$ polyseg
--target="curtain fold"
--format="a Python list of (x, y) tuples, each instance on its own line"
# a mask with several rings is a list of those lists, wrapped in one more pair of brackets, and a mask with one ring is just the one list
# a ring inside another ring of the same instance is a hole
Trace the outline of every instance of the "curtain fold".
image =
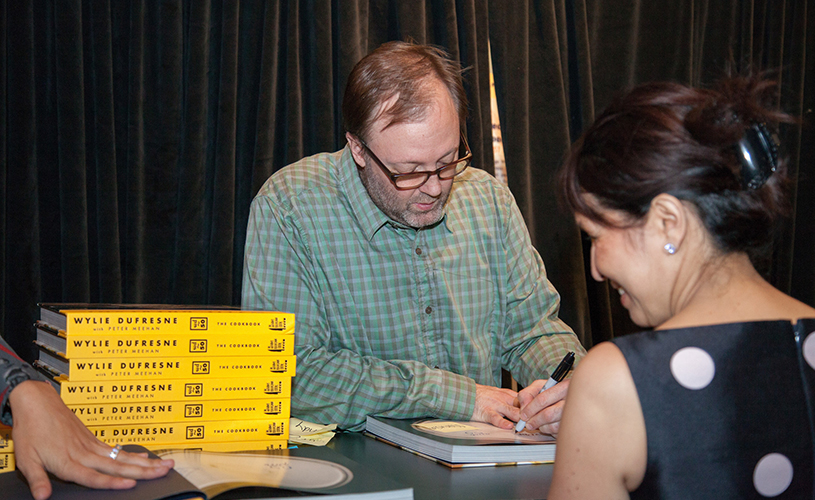
[[(59, 273), (52, 281), (61, 282), (60, 262), (59, 197), (56, 181), (40, 195), (38, 191), (40, 172), (57, 179), (45, 166), (55, 163), (55, 143), (46, 151), (36, 154), (35, 130), (43, 130), (38, 125), (52, 124), (53, 120), (44, 123), (45, 115), (36, 113), (34, 89), (42, 88), (43, 80), (35, 77), (35, 68), (31, 55), (42, 41), (35, 39), (35, 14), (33, 5), (23, 2), (16, 11), (3, 10), (4, 48), (3, 80), (4, 92), (3, 108), (5, 115), (1, 121), (4, 132), (2, 140), (3, 216), (2, 224), (3, 258), (2, 280), (3, 300), (1, 315), (5, 329), (13, 328), (13, 334), (3, 332), (13, 347), (22, 355), (31, 355), (29, 314), (33, 309), (28, 302), (36, 299), (43, 287), (41, 260), (49, 263)], [(40, 243), (39, 219), (41, 201), (52, 207), (45, 219), (45, 246)], [(47, 162), (40, 165), (38, 159)], [(39, 253), (42, 247), (46, 253)]]
[[(549, 278), (561, 294), (561, 317), (573, 328), (584, 343), (591, 338), (586, 280), (579, 234), (571, 217), (563, 214), (556, 203), (554, 177), (560, 163), (573, 138), (570, 133), (568, 48), (566, 11), (561, 1), (506, 1), (489, 3), (490, 38), (498, 104), (506, 162), (508, 184), (524, 216), (534, 244), (542, 255)], [(581, 23), (575, 29), (585, 34), (585, 25)]]
[[(4, 3), (0, 9), (0, 48), (2, 52), (0, 120), (0, 331), (26, 359), (34, 359), (32, 324), (38, 302), (89, 302), (239, 304), (248, 204), (264, 180), (276, 170), (306, 155), (340, 149), (345, 142), (340, 109), (346, 77), (358, 59), (385, 41), (410, 39), (442, 46), (463, 63), (470, 112), (466, 127), (476, 166), (493, 173), (488, 40), (491, 44), (508, 179), (551, 279), (562, 295), (561, 314), (587, 346), (635, 329), (605, 284), (594, 283), (587, 271), (588, 250), (571, 218), (555, 204), (553, 177), (569, 145), (616, 92), (648, 79), (673, 79), (693, 84), (708, 83), (730, 63), (740, 68), (750, 61), (781, 68), (781, 105), (811, 120), (813, 69), (813, 11), (804, 0), (679, 0), (670, 3), (627, 0), (272, 0), (252, 2), (200, 0), (135, 0), (128, 2), (77, 0), (36, 0)], [(774, 284), (811, 304), (815, 301), (814, 205), (805, 194), (813, 185), (813, 131), (807, 126), (787, 129), (785, 140), (796, 178), (795, 217), (780, 231), (771, 271)]]
[(815, 198), (809, 194), (815, 192), (815, 51), (815, 6), (805, 4), (807, 8), (803, 8), (796, 3), (796, 28), (788, 43), (789, 51), (797, 53), (795, 66), (790, 68), (789, 86), (793, 95), (800, 100), (800, 108), (793, 110), (802, 120), (804, 125), (798, 131), (798, 135), (790, 147), (791, 155), (797, 159), (798, 171), (793, 223), (794, 237), (792, 252), (785, 257), (791, 270), (790, 291), (797, 298), (810, 305), (815, 304), (815, 222), (812, 216), (815, 212)]

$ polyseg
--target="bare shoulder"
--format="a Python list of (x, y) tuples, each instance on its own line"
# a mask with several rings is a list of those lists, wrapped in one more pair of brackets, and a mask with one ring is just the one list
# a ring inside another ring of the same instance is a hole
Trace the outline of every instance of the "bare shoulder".
[(808, 305), (795, 299), (791, 299), (795, 302), (790, 305), (791, 310), (789, 316), (795, 320), (807, 318), (815, 318), (815, 308)]
[(757, 321), (770, 321), (787, 319), (794, 323), (800, 318), (815, 318), (815, 308), (808, 305), (776, 289), (766, 282), (762, 282), (759, 286), (730, 287), (727, 295), (713, 300), (699, 301), (684, 309), (658, 327), (658, 329), (670, 329), (691, 327), (716, 324)]
[(622, 352), (614, 344), (606, 342), (593, 347), (579, 364), (571, 381), (559, 434), (551, 498), (628, 498), (628, 492), (640, 484), (644, 475), (647, 458), (647, 447), (644, 421), (635, 385)]
[(581, 361), (575, 372), (571, 386), (573, 391), (577, 384), (588, 394), (596, 394), (606, 399), (605, 395), (611, 391), (610, 398), (615, 400), (621, 392), (625, 392), (625, 382), (630, 381), (636, 397), (636, 392), (625, 357), (617, 346), (610, 342), (603, 342), (593, 347)]
[(768, 315), (776, 318), (787, 318), (794, 322), (802, 318), (815, 318), (815, 309), (803, 302), (776, 289), (768, 284), (768, 297), (763, 301), (772, 312)]
[(638, 419), (642, 421), (642, 413), (637, 391), (625, 357), (617, 346), (609, 342), (604, 342), (592, 348), (578, 366), (570, 384), (567, 406), (572, 405), (580, 410), (570, 412), (576, 421), (594, 419), (593, 424), (611, 430), (619, 430), (620, 426), (629, 426)]

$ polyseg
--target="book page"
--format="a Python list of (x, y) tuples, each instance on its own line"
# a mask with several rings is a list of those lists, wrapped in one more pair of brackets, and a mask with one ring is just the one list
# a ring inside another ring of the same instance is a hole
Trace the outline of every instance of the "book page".
[(517, 433), (512, 429), (502, 429), (488, 423), (473, 421), (454, 421), (433, 419), (416, 422), (412, 424), (413, 428), (425, 433), (448, 438), (471, 440), (475, 445), (480, 441), (515, 443), (523, 443), (536, 444), (554, 441), (554, 437), (536, 430)]
[(325, 488), (334, 488), (349, 483), (353, 478), (353, 473), (343, 465), (323, 460), (272, 454), (252, 453), (225, 453), (171, 450), (158, 453), (163, 459), (174, 459), (176, 471), (211, 498), (225, 491), (244, 486), (264, 486), (295, 490), (313, 491)]

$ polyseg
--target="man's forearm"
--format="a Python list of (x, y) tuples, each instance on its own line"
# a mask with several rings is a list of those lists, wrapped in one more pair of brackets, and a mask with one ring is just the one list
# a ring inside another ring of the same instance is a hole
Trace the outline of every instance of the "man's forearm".
[(414, 361), (387, 361), (355, 354), (349, 351), (331, 353), (321, 350), (315, 350), (298, 358), (298, 373), (294, 380), (292, 392), (292, 414), (303, 419), (325, 424), (334, 423), (346, 430), (359, 431), (364, 429), (365, 419), (369, 414), (397, 418), (416, 418), (426, 416), (464, 420), (468, 419), (472, 413), (475, 399), (475, 383), (470, 379), (443, 370), (433, 369)]

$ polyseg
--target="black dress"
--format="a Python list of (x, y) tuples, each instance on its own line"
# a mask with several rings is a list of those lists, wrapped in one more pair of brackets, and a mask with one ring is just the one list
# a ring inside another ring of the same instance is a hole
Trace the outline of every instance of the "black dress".
[(618, 338), (613, 341), (623, 352), (632, 374), (643, 410), (647, 435), (647, 467), (643, 483), (630, 497), (648, 499), (815, 498), (815, 420), (813, 412), (815, 401), (815, 319), (805, 319), (793, 326), (789, 321), (770, 321), (716, 325), (641, 333)]

